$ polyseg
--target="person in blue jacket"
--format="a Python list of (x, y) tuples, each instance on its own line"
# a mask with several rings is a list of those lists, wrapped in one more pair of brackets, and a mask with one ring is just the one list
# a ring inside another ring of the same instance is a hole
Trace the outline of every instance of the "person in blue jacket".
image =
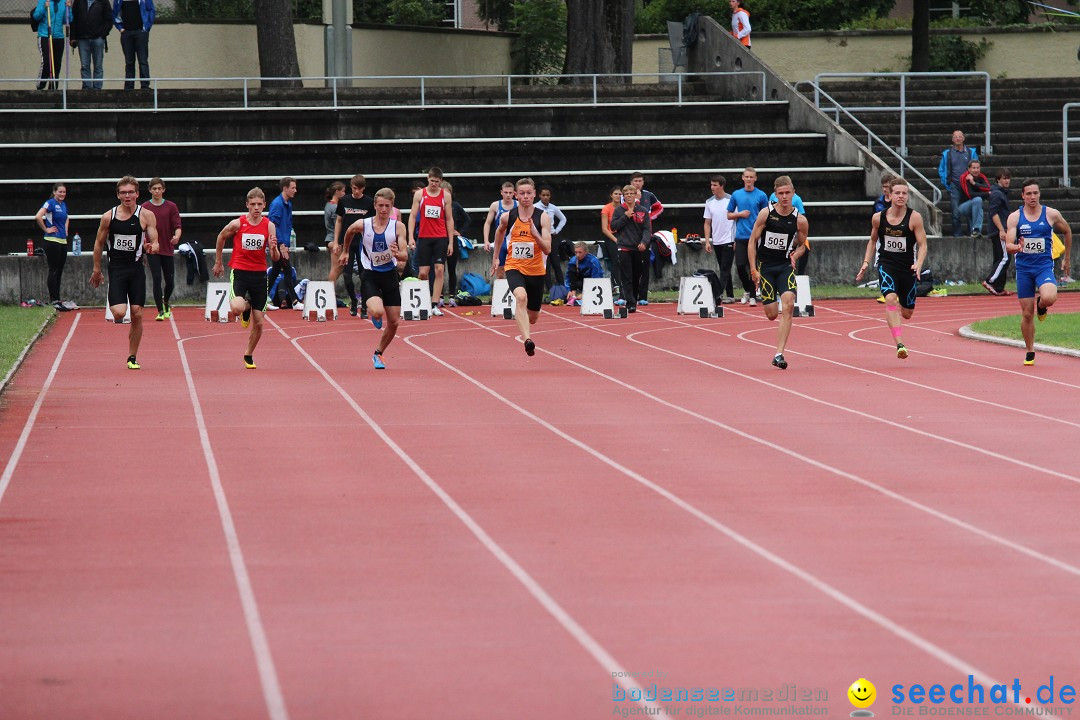
[(960, 205), (964, 199), (961, 195), (960, 177), (966, 172), (970, 161), (979, 159), (975, 149), (966, 147), (964, 132), (955, 129), (951, 137), (952, 145), (942, 151), (938, 172), (943, 186), (950, 196), (953, 231), (954, 237), (960, 237), (963, 233), (963, 222), (960, 212)]
[(585, 278), (601, 278), (605, 276), (599, 259), (589, 252), (585, 242), (574, 242), (574, 255), (569, 259), (564, 284), (567, 290), (567, 305), (579, 305)]
[(57, 81), (61, 68), (64, 53), (65, 25), (70, 24), (69, 9), (63, 0), (38, 0), (32, 14), (32, 19), (38, 23), (37, 28), (39, 51), (41, 59), (40, 81), (37, 85), (38, 90), (57, 89)]
[(142, 89), (149, 89), (148, 38), (150, 30), (156, 17), (156, 12), (153, 0), (113, 0), (113, 23), (121, 33), (121, 45), (125, 58), (125, 90), (134, 89), (135, 65), (137, 58)]

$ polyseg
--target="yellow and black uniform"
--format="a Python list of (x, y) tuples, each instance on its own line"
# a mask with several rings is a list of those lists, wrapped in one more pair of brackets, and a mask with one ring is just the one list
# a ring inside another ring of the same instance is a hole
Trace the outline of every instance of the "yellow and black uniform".
[(776, 205), (770, 204), (768, 217), (757, 245), (757, 269), (761, 279), (761, 296), (763, 305), (775, 303), (784, 292), (796, 292), (795, 270), (791, 262), (791, 256), (795, 249), (795, 239), (798, 233), (798, 209), (793, 207), (788, 215), (780, 214)]
[(537, 232), (541, 232), (543, 212), (534, 207), (530, 220), (521, 219), (518, 208), (508, 211), (507, 233), (506, 242), (508, 248), (505, 267), (505, 275), (511, 292), (518, 287), (523, 287), (527, 294), (527, 309), (538, 312), (542, 306), (546, 269), (545, 256), (540, 245), (533, 236), (530, 224), (536, 227)]
[(887, 217), (888, 209), (881, 211), (879, 218), (879, 227), (877, 245), (878, 271), (880, 282), (880, 292), (884, 295), (895, 293), (901, 306), (907, 309), (914, 309), (916, 300), (918, 278), (912, 269), (915, 262), (916, 243), (915, 234), (910, 228), (911, 208), (907, 208), (903, 218), (897, 225), (890, 224)]

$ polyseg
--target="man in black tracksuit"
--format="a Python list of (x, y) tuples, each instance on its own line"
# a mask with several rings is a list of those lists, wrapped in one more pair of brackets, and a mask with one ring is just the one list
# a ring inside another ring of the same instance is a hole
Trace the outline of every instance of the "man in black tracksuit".
[(991, 187), (989, 202), (989, 219), (990, 225), (988, 233), (994, 257), (992, 268), (988, 276), (981, 284), (993, 295), (1005, 295), (1006, 278), (1012, 258), (1005, 250), (1006, 226), (1010, 212), (1008, 204), (1008, 191), (1011, 180), (1011, 175), (1008, 169), (1001, 169), (996, 176), (996, 184)]
[(78, 49), (81, 63), (82, 89), (87, 90), (95, 89), (100, 90), (103, 86), (103, 64), (108, 35), (112, 26), (112, 11), (107, 0), (73, 0), (70, 39), (71, 47)]

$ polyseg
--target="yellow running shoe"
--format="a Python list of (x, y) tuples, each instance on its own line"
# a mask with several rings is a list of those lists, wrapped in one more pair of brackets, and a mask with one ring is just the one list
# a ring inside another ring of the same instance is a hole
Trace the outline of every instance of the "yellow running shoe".
[(1027, 352), (1025, 358), (1023, 365), (1030, 366), (1034, 365), (1035, 359), (1035, 352)]
[(131, 370), (139, 370), (142, 368), (137, 361), (135, 356), (129, 356), (127, 363), (127, 368)]
[(250, 308), (243, 311), (240, 317), (240, 323), (242, 328), (248, 328), (250, 324)]
[(898, 359), (907, 359), (909, 354), (907, 349), (903, 343), (898, 343), (896, 353)]
[(256, 369), (256, 365), (253, 359), (253, 356), (247, 355), (244, 358), (245, 369)]

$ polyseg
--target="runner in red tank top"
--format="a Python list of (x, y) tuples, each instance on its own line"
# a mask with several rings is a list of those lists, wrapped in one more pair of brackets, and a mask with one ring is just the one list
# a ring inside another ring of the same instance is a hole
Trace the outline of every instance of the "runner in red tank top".
[(216, 261), (212, 270), (215, 277), (222, 277), (224, 273), (222, 257), (225, 242), (228, 237), (233, 237), (233, 253), (230, 262), (230, 318), (238, 315), (241, 319), (241, 326), (250, 330), (244, 361), (246, 369), (256, 369), (252, 354), (262, 335), (263, 317), (267, 302), (266, 254), (268, 250), (272, 260), (276, 261), (281, 257), (274, 224), (262, 214), (266, 204), (265, 195), (260, 188), (253, 188), (247, 195), (248, 213), (228, 223), (218, 235), (216, 245)]
[(440, 168), (432, 167), (428, 172), (428, 187), (417, 190), (414, 195), (407, 230), (410, 250), (416, 248), (416, 262), (419, 280), (427, 281), (431, 267), (435, 267), (434, 282), (431, 289), (432, 315), (442, 316), (437, 304), (441, 296), (446, 258), (454, 252), (454, 231), (451, 193), (441, 187), (443, 175)]

